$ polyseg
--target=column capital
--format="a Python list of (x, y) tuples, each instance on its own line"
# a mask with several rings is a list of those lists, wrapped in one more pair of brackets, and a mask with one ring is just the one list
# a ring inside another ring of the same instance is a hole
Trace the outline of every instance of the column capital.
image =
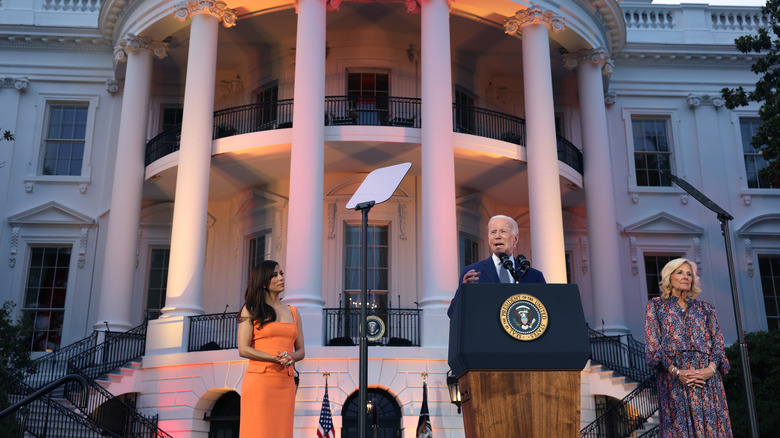
[(531, 24), (542, 24), (555, 32), (563, 30), (565, 26), (565, 22), (564, 18), (549, 10), (542, 10), (538, 4), (532, 4), (530, 8), (517, 11), (515, 15), (505, 20), (504, 25), (506, 34), (514, 35), (522, 31), (522, 29)]
[(713, 106), (718, 109), (724, 105), (724, 101), (722, 97), (717, 95), (713, 96), (706, 94), (695, 94), (691, 93), (685, 98), (690, 108), (697, 108), (703, 104), (708, 104)]
[(120, 39), (118, 43), (114, 48), (114, 58), (118, 61), (126, 61), (128, 54), (132, 52), (145, 51), (149, 52), (158, 59), (166, 58), (168, 49), (168, 43), (155, 41), (149, 37), (142, 37), (129, 33), (124, 38)]
[[(326, 10), (329, 11), (334, 11), (339, 10), (340, 5), (342, 1), (343, 0), (323, 0), (326, 4)], [(294, 7), (297, 14), (299, 10), (299, 4), (300, 0), (294, 0)]]
[(614, 69), (614, 61), (610, 59), (609, 54), (605, 48), (601, 47), (589, 50), (580, 50), (572, 54), (567, 54), (563, 55), (564, 64), (566, 68), (575, 69), (580, 65), (587, 62), (599, 65), (602, 70), (602, 74), (606, 76), (611, 74)]
[(229, 28), (236, 25), (237, 15), (235, 9), (229, 9), (224, 1), (202, 0), (187, 0), (174, 5), (174, 16), (184, 22), (187, 18), (197, 14), (207, 14), (215, 16), (222, 22), (224, 27)]
[(4, 87), (13, 88), (21, 92), (26, 90), (29, 84), (29, 79), (26, 77), (12, 77), (4, 76), (0, 78), (0, 87)]

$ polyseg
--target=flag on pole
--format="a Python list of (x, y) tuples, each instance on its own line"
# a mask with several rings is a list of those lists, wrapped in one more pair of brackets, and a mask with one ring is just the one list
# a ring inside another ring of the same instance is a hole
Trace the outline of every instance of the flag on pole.
[(433, 436), (432, 431), (427, 400), (427, 385), (424, 380), (423, 385), (423, 398), (416, 434), (416, 438), (432, 438)]
[(326, 378), (325, 391), (317, 431), (317, 438), (335, 438), (335, 432), (333, 426), (332, 418), (328, 394), (327, 377)]

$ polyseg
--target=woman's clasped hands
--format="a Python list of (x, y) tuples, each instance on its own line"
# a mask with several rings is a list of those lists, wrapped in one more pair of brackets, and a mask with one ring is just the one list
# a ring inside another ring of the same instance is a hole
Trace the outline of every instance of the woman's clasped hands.
[(290, 354), (288, 352), (284, 351), (285, 352), (279, 352), (276, 359), (276, 362), (284, 366), (284, 367), (288, 367), (294, 364), (294, 360)]
[(682, 384), (688, 387), (699, 388), (703, 387), (707, 380), (715, 374), (710, 367), (703, 367), (705, 368), (698, 369), (680, 370), (678, 378)]

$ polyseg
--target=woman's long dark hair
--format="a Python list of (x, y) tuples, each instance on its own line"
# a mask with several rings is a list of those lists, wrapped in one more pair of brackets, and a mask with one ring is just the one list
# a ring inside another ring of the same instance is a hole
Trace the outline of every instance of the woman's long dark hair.
[(275, 268), (279, 265), (276, 261), (270, 260), (265, 260), (253, 268), (247, 288), (245, 292), (245, 301), (244, 305), (251, 316), (252, 325), (258, 324), (261, 326), (269, 322), (275, 321), (277, 317), (275, 310), (265, 300), (268, 293), (268, 287), (274, 275)]

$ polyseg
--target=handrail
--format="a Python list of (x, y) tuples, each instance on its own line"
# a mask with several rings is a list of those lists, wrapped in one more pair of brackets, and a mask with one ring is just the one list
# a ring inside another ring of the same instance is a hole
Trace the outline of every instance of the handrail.
[(604, 431), (612, 427), (618, 429), (608, 436), (628, 436), (646, 422), (658, 409), (658, 398), (656, 382), (656, 377), (652, 375), (642, 382), (630, 393), (619, 402), (608, 409), (594, 421), (580, 431), (580, 438), (598, 438), (604, 436)]
[(94, 348), (97, 343), (97, 332), (93, 331), (91, 335), (87, 337), (48, 354), (42, 356), (34, 360), (32, 364), (36, 372), (27, 375), (24, 379), (25, 383), (34, 388), (40, 387), (56, 379), (65, 374), (68, 360), (88, 349)]
[[(342, 96), (325, 96), (323, 122), (327, 126), (383, 126), (421, 128), (421, 99), (408, 97), (356, 95)], [(215, 111), (212, 138), (216, 139), (237, 135), (292, 127), (293, 99), (284, 99), (245, 105)], [(478, 107), (453, 103), (453, 132), (470, 134), (525, 146), (526, 134), (525, 119), (508, 114)], [(179, 150), (182, 125), (177, 125), (162, 132), (147, 142), (145, 164), (149, 165), (160, 158)], [(567, 139), (558, 136), (556, 140), (559, 160), (583, 174), (582, 152)]]
[[(421, 309), (407, 309), (394, 308), (390, 309), (367, 309), (368, 317), (377, 316), (382, 324), (378, 323), (375, 340), (369, 341), (369, 345), (395, 347), (420, 346), (420, 321)], [(350, 346), (359, 344), (360, 313), (359, 309), (323, 308), (325, 322), (324, 341), (326, 346)]]
[(58, 387), (72, 381), (74, 381), (80, 384), (82, 388), (82, 396), (83, 402), (81, 408), (86, 407), (87, 395), (87, 389), (88, 385), (85, 378), (76, 374), (68, 374), (47, 384), (0, 412), (0, 420), (13, 413), (25, 406), (41, 398), (46, 394), (51, 392)]
[(68, 368), (72, 366), (84, 373), (87, 378), (94, 379), (144, 354), (145, 350), (146, 332), (148, 321), (146, 321), (126, 332), (116, 333), (106, 332), (106, 338), (104, 342), (84, 351), (68, 360)]
[[(23, 407), (19, 410), (20, 416), (18, 420), (20, 431), (24, 431), (33, 436), (43, 437), (48, 436), (77, 436), (81, 438), (103, 438), (107, 437), (118, 438), (125, 438), (103, 429), (89, 417), (78, 414), (64, 405), (55, 401), (48, 395), (31, 401), (29, 405)], [(30, 394), (35, 390), (16, 376), (0, 369), (0, 385), (4, 386), (10, 398)], [(45, 421), (30, 424), (28, 420), (31, 413), (36, 411), (45, 416)]]
[(608, 336), (589, 328), (589, 332), (591, 347), (591, 357), (592, 361), (602, 364), (614, 371), (638, 382), (643, 381), (651, 374), (645, 362), (644, 348), (644, 344), (634, 340), (630, 334), (624, 335)]

